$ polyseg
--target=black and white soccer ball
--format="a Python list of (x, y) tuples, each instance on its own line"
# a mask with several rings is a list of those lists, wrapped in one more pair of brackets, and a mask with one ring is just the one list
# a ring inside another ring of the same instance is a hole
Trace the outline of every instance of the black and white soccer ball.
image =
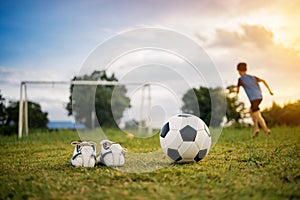
[(180, 114), (170, 118), (163, 126), (160, 133), (160, 144), (165, 155), (171, 160), (177, 162), (197, 162), (203, 159), (208, 153), (211, 147), (211, 135), (209, 130), (207, 126), (204, 121), (197, 117), (193, 115), (187, 114)]

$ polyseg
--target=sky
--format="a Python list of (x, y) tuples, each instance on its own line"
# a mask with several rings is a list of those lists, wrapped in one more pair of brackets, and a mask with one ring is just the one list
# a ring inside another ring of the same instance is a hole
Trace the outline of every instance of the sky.
[[(236, 70), (237, 63), (242, 61), (248, 63), (248, 73), (255, 75), (266, 80), (274, 92), (274, 96), (270, 96), (262, 84), (264, 99), (262, 108), (270, 107), (274, 101), (282, 105), (300, 99), (300, 81), (299, 77), (300, 67), (300, 14), (299, 10), (300, 0), (269, 0), (263, 1), (255, 0), (251, 1), (237, 0), (220, 1), (216, 0), (193, 0), (189, 1), (169, 0), (94, 0), (80, 1), (76, 0), (48, 1), (31, 0), (19, 1), (14, 0), (8, 1), (0, 0), (0, 87), (1, 93), (7, 100), (19, 100), (20, 81), (32, 80), (67, 81), (79, 74), (87, 58), (99, 45), (120, 33), (141, 28), (160, 28), (174, 31), (185, 35), (203, 48), (218, 70), (223, 82), (222, 86), (235, 85), (239, 76)], [(49, 113), (50, 120), (63, 120), (70, 119), (63, 108), (69, 97), (68, 86), (55, 86), (29, 86), (28, 93), (29, 99), (41, 103), (43, 109)], [(138, 52), (135, 56), (129, 56), (116, 62), (121, 65), (136, 58), (147, 60), (147, 52)], [(174, 57), (155, 53), (151, 55), (158, 61), (169, 59), (168, 64), (183, 63)], [(249, 106), (246, 95), (242, 91), (238, 98)]]

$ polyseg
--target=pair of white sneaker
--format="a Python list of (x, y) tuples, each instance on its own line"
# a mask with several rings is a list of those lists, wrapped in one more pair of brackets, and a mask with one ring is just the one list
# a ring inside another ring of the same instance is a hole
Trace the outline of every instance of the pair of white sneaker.
[(79, 142), (72, 142), (71, 144), (75, 147), (73, 155), (70, 161), (71, 166), (82, 167), (93, 167), (97, 164), (99, 164), (112, 167), (119, 167), (124, 165), (125, 163), (125, 155), (126, 149), (123, 148), (120, 144), (107, 140), (103, 140), (100, 142), (101, 148), (101, 152), (97, 158), (96, 155), (96, 144), (92, 142), (85, 141)]

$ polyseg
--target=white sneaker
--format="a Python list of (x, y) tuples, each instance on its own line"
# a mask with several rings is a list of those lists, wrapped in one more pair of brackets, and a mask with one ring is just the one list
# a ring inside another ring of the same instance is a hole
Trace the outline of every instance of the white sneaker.
[(90, 142), (84, 141), (82, 142), (72, 142), (71, 144), (75, 147), (73, 155), (70, 161), (70, 163), (72, 166), (81, 167), (79, 166), (86, 167), (94, 167), (96, 163), (96, 151), (95, 144), (94, 144)]
[(99, 164), (101, 164), (112, 167), (119, 167), (124, 165), (125, 163), (125, 153), (127, 150), (123, 148), (120, 144), (107, 140), (103, 140), (100, 142), (101, 146), (101, 153), (98, 157), (97, 159)]

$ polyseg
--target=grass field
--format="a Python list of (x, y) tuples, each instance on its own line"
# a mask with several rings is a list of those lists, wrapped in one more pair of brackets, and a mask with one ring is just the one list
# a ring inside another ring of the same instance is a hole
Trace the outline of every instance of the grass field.
[[(145, 173), (130, 173), (102, 166), (98, 166), (94, 168), (75, 168), (70, 166), (69, 161), (73, 152), (73, 147), (69, 142), (79, 139), (78, 134), (72, 131), (52, 132), (35, 132), (19, 141), (16, 136), (0, 136), (1, 149), (0, 154), (0, 164), (1, 176), (0, 199), (300, 199), (300, 127), (292, 128), (286, 127), (272, 128), (272, 134), (268, 139), (262, 132), (256, 139), (251, 139), (251, 129), (224, 129), (217, 143), (203, 160), (198, 163), (186, 164), (170, 164), (163, 168)], [(107, 130), (111, 140), (115, 140), (119, 142), (130, 151), (151, 151), (160, 149), (158, 136), (146, 139), (129, 139), (117, 131)]]

